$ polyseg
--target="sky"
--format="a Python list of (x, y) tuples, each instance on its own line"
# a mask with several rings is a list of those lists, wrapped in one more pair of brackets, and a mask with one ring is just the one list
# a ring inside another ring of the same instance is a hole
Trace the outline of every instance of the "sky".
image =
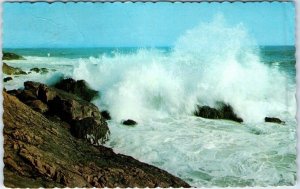
[(167, 2), (155, 3), (64, 3), (59, 2), (50, 4), (41, 2), (39, 3), (13, 3), (5, 2), (3, 5), (3, 48), (62, 47), (138, 47), (172, 46), (180, 36), (188, 30), (197, 26), (201, 23), (210, 22), (218, 14), (224, 15), (226, 22), (230, 25), (234, 26), (241, 23), (246, 27), (251, 37), (254, 38), (259, 45), (295, 45), (295, 17), (294, 4), (291, 2), (282, 3), (276, 2), (270, 3), (266, 2), (262, 3), (243, 3), (239, 2), (233, 3), (167, 3)]

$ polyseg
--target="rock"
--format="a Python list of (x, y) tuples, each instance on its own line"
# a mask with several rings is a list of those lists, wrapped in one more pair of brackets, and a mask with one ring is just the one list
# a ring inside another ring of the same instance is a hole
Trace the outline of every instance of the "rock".
[(31, 68), (30, 71), (33, 72), (44, 74), (48, 73), (48, 69), (46, 68), (40, 68), (34, 67), (36, 68)]
[(16, 94), (16, 97), (21, 101), (25, 103), (25, 102), (35, 100), (37, 99), (36, 93), (35, 95), (31, 90), (24, 90), (22, 91), (18, 94)]
[[(15, 97), (3, 92), (3, 106), (4, 110), (3, 117), (3, 125), (4, 151), (3, 156), (4, 167), (3, 171), (4, 177), (4, 186), (11, 188), (52, 188), (56, 187), (61, 188), (70, 187), (90, 188), (95, 187), (100, 188), (109, 187), (107, 188), (122, 187), (120, 188), (134, 187), (142, 188), (149, 187), (172, 187), (176, 188), (183, 187), (190, 187), (187, 183), (176, 177), (158, 168), (138, 161), (131, 157), (114, 153), (112, 149), (102, 146), (93, 146), (83, 140), (79, 140), (72, 136), (67, 128), (61, 127), (58, 123), (50, 121), (44, 116), (38, 112), (34, 111), (28, 106), (20, 101)], [(94, 120), (85, 119), (89, 122)]]
[(22, 92), (23, 91), (19, 89), (17, 90), (10, 90), (6, 92), (11, 95), (16, 96)]
[(2, 60), (25, 60), (25, 58), (21, 56), (14, 53), (7, 52), (3, 52), (3, 55)]
[(5, 77), (3, 80), (3, 82), (6, 82), (12, 80), (14, 79), (11, 77)]
[(269, 122), (281, 124), (285, 124), (285, 122), (278, 118), (272, 117), (265, 117), (265, 122)]
[(195, 116), (211, 119), (221, 119), (221, 117), (220, 113), (217, 109), (209, 107), (210, 106), (197, 106), (197, 108), (195, 112), (194, 111), (194, 115), (197, 115)]
[(137, 124), (137, 122), (133, 120), (129, 119), (122, 122), (123, 125), (133, 126)]
[(101, 116), (107, 120), (111, 120), (111, 118), (110, 113), (106, 110), (102, 111), (101, 112)]
[(64, 79), (62, 80), (54, 86), (57, 88), (65, 91), (76, 95), (85, 100), (89, 102), (93, 99), (98, 96), (98, 91), (96, 91), (90, 88), (87, 83), (83, 80), (81, 80), (75, 81), (74, 79), (70, 78), (66, 79)]
[(35, 68), (31, 68), (30, 71), (38, 73), (40, 72), (40, 69), (36, 67)]
[(25, 75), (28, 74), (19, 68), (16, 68), (8, 65), (5, 63), (3, 63), (2, 70), (4, 74), (11, 75)]
[(218, 109), (209, 107), (210, 106), (198, 106), (198, 104), (196, 110), (194, 113), (195, 116), (211, 119), (225, 119), (235, 121), (240, 123), (243, 122), (243, 119), (239, 117), (234, 113), (233, 109), (230, 105), (222, 103), (220, 103)]
[(46, 113), (48, 110), (48, 106), (40, 100), (32, 100), (34, 101), (29, 101), (25, 103), (32, 108), (34, 110), (41, 113)]
[(75, 137), (83, 139), (87, 139), (91, 144), (98, 145), (105, 143), (108, 139), (109, 131), (109, 129), (106, 122), (100, 119), (96, 119), (92, 117), (87, 117), (80, 120), (74, 120), (71, 126), (71, 132)]

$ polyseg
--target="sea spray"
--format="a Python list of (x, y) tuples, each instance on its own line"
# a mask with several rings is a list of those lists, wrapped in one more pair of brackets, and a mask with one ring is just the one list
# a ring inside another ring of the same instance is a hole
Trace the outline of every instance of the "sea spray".
[(103, 55), (98, 58), (80, 60), (78, 67), (74, 71), (74, 78), (79, 79), (84, 79), (94, 88), (101, 91), (102, 95), (101, 102), (95, 102), (109, 109), (113, 118), (119, 120), (131, 118), (140, 122), (146, 119), (166, 116), (191, 115), (197, 104), (214, 106), (219, 102), (229, 103), (239, 116), (247, 122), (263, 122), (265, 116), (276, 116), (283, 117), (295, 115), (295, 108), (290, 104), (295, 104), (294, 91), (289, 92), (285, 87), (288, 83), (287, 77), (277, 69), (267, 66), (261, 62), (259, 55), (259, 48), (249, 36), (245, 27), (241, 24), (234, 26), (229, 26), (221, 16), (217, 16), (211, 23), (203, 23), (193, 29), (189, 30), (178, 39), (172, 51), (168, 53), (162, 52), (156, 49), (142, 49), (136, 52), (125, 54), (116, 53), (112, 56)]

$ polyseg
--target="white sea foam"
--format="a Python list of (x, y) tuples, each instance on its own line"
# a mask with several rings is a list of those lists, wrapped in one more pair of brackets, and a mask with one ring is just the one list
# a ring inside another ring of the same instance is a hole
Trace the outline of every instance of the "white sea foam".
[(102, 99), (114, 118), (118, 120), (131, 118), (140, 121), (158, 116), (181, 115), (191, 115), (195, 108), (196, 104), (215, 106), (215, 103), (220, 101), (231, 104), (237, 113), (247, 122), (263, 122), (265, 116), (274, 116), (283, 117), (295, 115), (295, 105), (294, 91), (287, 90), (288, 78), (277, 69), (269, 67), (261, 63), (257, 47), (242, 24), (230, 28), (220, 16), (211, 23), (206, 23), (188, 31), (178, 39), (173, 51), (167, 54), (154, 50), (142, 50), (132, 54), (116, 54), (112, 57), (103, 56), (98, 59), (82, 59), (79, 65), (74, 71), (74, 78), (79, 79), (85, 79), (95, 88), (102, 92)]

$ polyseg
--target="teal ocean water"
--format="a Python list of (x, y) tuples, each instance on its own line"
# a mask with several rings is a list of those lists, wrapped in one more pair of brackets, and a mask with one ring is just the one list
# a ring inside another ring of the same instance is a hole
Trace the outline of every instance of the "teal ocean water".
[[(4, 49), (24, 56), (27, 60), (18, 60), (6, 61), (7, 64), (29, 71), (32, 67), (49, 68), (47, 75), (33, 72), (27, 75), (16, 77), (4, 84), (5, 89), (14, 89), (22, 87), (24, 81), (31, 80), (52, 84), (64, 77), (69, 77), (86, 80), (93, 89), (100, 91), (100, 97), (92, 101), (102, 110), (108, 110), (113, 118), (108, 123), (111, 134), (110, 139), (105, 145), (113, 148), (115, 152), (129, 155), (139, 160), (159, 167), (183, 179), (193, 186), (199, 187), (206, 186), (265, 186), (294, 185), (296, 180), (296, 116), (295, 48), (291, 46), (257, 46), (244, 29), (240, 27), (231, 28), (223, 25), (210, 24), (191, 30), (177, 40), (174, 46), (170, 47), (148, 48), (99, 48), (27, 49)], [(244, 120), (242, 124), (226, 120), (211, 120), (193, 116), (196, 105), (207, 105), (213, 107), (220, 101), (231, 105), (236, 113)], [(284, 125), (264, 122), (264, 117), (277, 117), (285, 121)], [(127, 127), (119, 123), (126, 119), (133, 119), (139, 123), (134, 127)]]

